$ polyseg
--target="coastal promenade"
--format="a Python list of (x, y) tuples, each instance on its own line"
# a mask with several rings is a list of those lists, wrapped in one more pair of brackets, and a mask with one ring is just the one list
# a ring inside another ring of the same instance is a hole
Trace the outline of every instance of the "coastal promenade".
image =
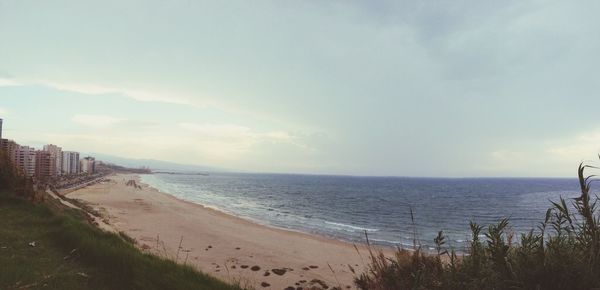
[(110, 174), (101, 174), (99, 175), (94, 177), (90, 179), (74, 184), (70, 185), (66, 187), (58, 188), (56, 190), (57, 193), (61, 195), (65, 195), (69, 193), (86, 187), (96, 183), (103, 179), (104, 178)]

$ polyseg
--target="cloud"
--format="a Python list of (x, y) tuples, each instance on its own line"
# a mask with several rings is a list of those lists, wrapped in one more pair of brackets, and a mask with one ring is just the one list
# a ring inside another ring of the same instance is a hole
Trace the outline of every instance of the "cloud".
[(485, 172), (485, 175), (504, 176), (516, 175), (525, 176), (558, 176), (563, 177), (572, 175), (579, 162), (597, 160), (598, 153), (600, 153), (600, 128), (590, 130), (576, 134), (557, 137), (541, 138), (530, 140), (512, 140), (512, 143), (500, 145), (496, 148), (481, 156), (481, 164), (475, 165), (476, 169)]
[(5, 86), (43, 86), (62, 91), (79, 93), (90, 96), (99, 96), (109, 94), (116, 94), (125, 97), (144, 102), (155, 102), (191, 106), (200, 109), (212, 108), (227, 113), (238, 115), (285, 124), (292, 125), (285, 121), (265, 113), (260, 113), (236, 106), (232, 103), (228, 103), (214, 98), (207, 97), (196, 94), (190, 94), (161, 90), (155, 88), (149, 89), (137, 89), (120, 86), (106, 85), (93, 83), (73, 82), (63, 82), (45, 79), (16, 79), (0, 78), (0, 87)]
[[(111, 129), (111, 134), (96, 133), (92, 131), (79, 134), (44, 133), (43, 137), (67, 148), (75, 148), (79, 150), (140, 158), (156, 158), (156, 156), (176, 162), (202, 164), (218, 166), (229, 166), (244, 162), (255, 162), (257, 152), (267, 151), (273, 148), (284, 148), (293, 149), (297, 152), (308, 152), (302, 146), (298, 145), (298, 138), (289, 133), (282, 131), (259, 132), (249, 127), (231, 124), (195, 123), (181, 123), (177, 125), (181, 130), (163, 131), (159, 134), (147, 131), (131, 131), (125, 132)], [(114, 128), (130, 121), (110, 116), (98, 115), (78, 115), (73, 117), (74, 121), (92, 128)]]
[(71, 120), (77, 124), (93, 128), (99, 129), (103, 128), (107, 128), (115, 125), (126, 120), (127, 119), (117, 118), (112, 116), (104, 115), (92, 115), (78, 114), (73, 116)]
[(15, 86), (17, 86), (22, 85), (22, 84), (13, 79), (4, 78), (0, 78), (0, 87)]
[[(98, 134), (92, 132), (88, 133), (73, 134), (63, 133), (42, 133), (40, 137), (52, 143), (58, 144), (66, 150), (71, 150), (87, 152), (101, 152), (107, 154), (126, 156), (134, 158), (156, 158), (155, 154), (160, 151), (181, 153), (182, 154), (189, 154), (189, 151), (185, 151), (181, 144), (181, 140), (170, 138), (166, 138), (162, 135), (146, 136), (118, 134)], [(186, 161), (180, 158), (179, 161)], [(174, 156), (166, 156), (170, 158)]]
[(161, 102), (188, 105), (192, 105), (193, 103), (189, 101), (189, 98), (177, 96), (171, 94), (167, 95), (160, 94), (155, 92), (151, 92), (143, 90), (109, 86), (87, 83), (65, 83), (42, 80), (43, 81), (33, 81), (32, 84), (39, 84), (60, 90), (92, 95), (113, 94), (119, 94), (140, 101)]
[[(253, 7), (230, 5), (150, 5), (141, 11), (136, 2), (104, 4), (90, 10), (89, 4), (66, 8), (49, 3), (44, 12), (31, 18), (29, 2), (16, 1), (9, 6), (3, 32), (5, 37), (0, 55), (8, 56), (1, 63), (7, 80), (0, 80), (0, 86), (28, 84), (79, 92), (101, 100), (108, 94), (139, 101), (182, 104), (169, 107), (155, 134), (169, 133), (172, 139), (192, 149), (174, 144), (171, 151), (203, 157), (211, 152), (230, 159), (241, 156), (253, 156), (264, 149), (264, 158), (255, 163), (290, 164), (299, 149), (292, 146), (304, 143), (319, 150), (313, 164), (340, 164), (327, 169), (329, 173), (352, 171), (357, 174), (424, 175), (480, 175), (479, 164), (490, 164), (490, 170), (503, 170), (504, 175), (536, 174), (539, 169), (550, 170), (549, 160), (577, 160), (594, 157), (597, 144), (571, 135), (579, 130), (573, 124), (599, 125), (595, 111), (600, 105), (594, 69), (600, 65), (598, 38), (590, 37), (599, 24), (593, 8), (564, 1), (522, 1), (442, 3), (421, 1), (335, 2), (323, 5), (308, 1), (292, 4), (270, 3)], [(122, 123), (110, 124), (126, 137), (134, 130)], [(310, 132), (321, 131), (330, 136), (327, 142), (309, 138)], [(172, 127), (182, 121), (242, 124), (236, 125), (198, 123)], [(275, 161), (270, 147), (284, 147)], [(210, 106), (210, 110), (193, 112), (186, 108)], [(2, 102), (16, 116), (18, 107)], [(106, 22), (118, 28), (107, 33)], [(67, 24), (83, 22), (87, 25), (80, 27)], [(156, 157), (169, 158), (170, 151)], [(158, 108), (147, 116), (154, 119)], [(14, 89), (5, 87), (8, 96)], [(556, 170), (564, 170), (561, 161)], [(141, 118), (141, 114), (124, 115)], [(234, 13), (237, 21), (229, 21)], [(38, 94), (34, 87), (29, 94)]]
[(134, 89), (122, 87), (89, 83), (73, 83), (59, 82), (48, 80), (20, 80), (4, 78), (0, 78), (0, 87), (7, 86), (16, 86), (39, 85), (63, 91), (73, 92), (90, 95), (119, 94), (139, 101), (152, 102), (160, 102), (187, 105), (193, 105), (199, 107), (204, 107), (209, 105), (208, 101), (205, 105), (200, 105), (199, 102), (192, 102), (192, 97), (186, 97), (169, 93), (165, 93), (151, 92), (146, 90)]
[(587, 160), (595, 156), (600, 153), (600, 129), (579, 134), (579, 135), (573, 137), (558, 141), (559, 144), (550, 146), (545, 152), (556, 158), (567, 160)]
[(210, 156), (227, 159), (237, 158), (251, 151), (252, 147), (262, 143), (283, 143), (304, 148), (304, 146), (297, 142), (297, 138), (285, 131), (277, 131), (259, 132), (249, 127), (231, 124), (193, 123), (180, 123), (179, 127), (185, 130), (191, 134), (191, 138), (198, 144), (199, 151), (203, 152), (206, 156)]
[(257, 132), (249, 127), (231, 124), (196, 123), (181, 123), (178, 125), (182, 128), (207, 137), (219, 139), (228, 139), (249, 138), (258, 141), (275, 141), (288, 142), (293, 140), (294, 138), (290, 133), (283, 131), (271, 131), (263, 133)]
[(181, 128), (201, 134), (204, 136), (209, 136), (215, 138), (231, 138), (251, 136), (253, 135), (250, 128), (243, 126), (229, 124), (193, 123), (180, 123), (179, 125)]

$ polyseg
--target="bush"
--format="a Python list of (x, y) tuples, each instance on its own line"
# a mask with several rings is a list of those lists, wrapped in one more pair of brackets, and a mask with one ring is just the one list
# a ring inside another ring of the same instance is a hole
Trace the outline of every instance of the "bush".
[(513, 243), (513, 235), (506, 231), (510, 221), (506, 218), (494, 225), (490, 225), (485, 232), (485, 242), (478, 237), (485, 228), (472, 222), (470, 224), (472, 235), (468, 253), (458, 258), (454, 252), (443, 249), (445, 238), (442, 231), (434, 241), (438, 247), (438, 255), (426, 255), (418, 248), (412, 252), (399, 248), (393, 258), (387, 258), (380, 252), (371, 252), (368, 270), (357, 277), (355, 283), (359, 289), (393, 290), (406, 289), (470, 289), (474, 290), (495, 289), (551, 289), (587, 290), (600, 288), (600, 222), (596, 209), (598, 197), (592, 198), (590, 191), (593, 176), (585, 176), (583, 171), (594, 166), (579, 164), (578, 175), (582, 194), (573, 200), (570, 208), (564, 198), (552, 203), (539, 227), (521, 235), (518, 243)]
[(29, 179), (17, 169), (11, 161), (7, 154), (0, 148), (0, 192), (13, 192), (17, 195), (26, 198), (32, 198), (35, 194), (33, 187), (33, 182), (30, 177)]

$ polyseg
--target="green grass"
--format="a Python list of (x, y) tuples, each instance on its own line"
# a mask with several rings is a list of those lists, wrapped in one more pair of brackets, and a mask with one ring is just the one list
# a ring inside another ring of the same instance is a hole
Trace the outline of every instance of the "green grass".
[[(132, 245), (116, 235), (100, 231), (83, 220), (81, 213), (70, 211), (58, 211), (48, 204), (34, 205), (15, 197), (6, 192), (1, 192), (0, 200), (0, 289), (240, 289), (239, 287), (228, 285), (214, 278), (196, 271), (188, 266), (183, 266), (155, 256), (143, 253)], [(28, 245), (33, 241), (37, 242), (35, 248)]]

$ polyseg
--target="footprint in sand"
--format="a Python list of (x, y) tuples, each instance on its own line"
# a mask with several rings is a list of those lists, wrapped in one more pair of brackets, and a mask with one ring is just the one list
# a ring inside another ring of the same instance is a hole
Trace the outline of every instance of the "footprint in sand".
[(271, 271), (275, 274), (280, 276), (284, 275), (287, 271), (286, 269), (272, 269)]

